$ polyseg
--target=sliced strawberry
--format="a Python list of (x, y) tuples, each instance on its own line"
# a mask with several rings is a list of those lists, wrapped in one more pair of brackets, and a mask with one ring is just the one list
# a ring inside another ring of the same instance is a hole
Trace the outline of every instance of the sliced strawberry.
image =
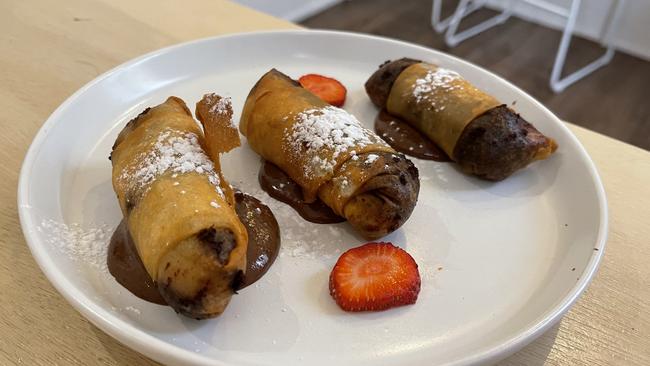
[(335, 265), (330, 276), (329, 286), (331, 295), (342, 309), (346, 311), (377, 311), (415, 303), (419, 294), (421, 282), (417, 264), (414, 260), (406, 251), (389, 243), (370, 243), (349, 250), (342, 254)]
[(299, 82), (303, 87), (330, 104), (339, 107), (343, 105), (345, 101), (347, 90), (338, 80), (317, 74), (308, 74), (299, 78)]

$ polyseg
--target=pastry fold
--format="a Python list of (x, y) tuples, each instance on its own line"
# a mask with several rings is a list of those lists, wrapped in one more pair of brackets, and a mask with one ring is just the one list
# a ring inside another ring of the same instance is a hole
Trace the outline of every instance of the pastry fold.
[(305, 202), (312, 202), (319, 198), (337, 214), (347, 219), (362, 236), (368, 239), (375, 239), (394, 231), (408, 219), (416, 202), (419, 191), (418, 169), (402, 155), (397, 153), (370, 130), (363, 128), (357, 119), (345, 111), (328, 104), (279, 71), (273, 69), (264, 75), (249, 92), (241, 117), (240, 130), (247, 138), (251, 148), (265, 159), (275, 164), (302, 187)]
[(147, 271), (156, 284), (163, 298), (178, 312), (197, 319), (216, 316), (222, 313), (229, 301), (246, 266), (247, 232), (233, 209), (232, 189), (221, 175), (217, 152), (215, 163), (207, 156), (203, 132), (182, 100), (171, 96), (163, 104), (147, 109), (126, 125), (115, 142), (111, 156), (113, 166), (112, 181), (123, 214), (139, 255)]
[(366, 82), (366, 90), (373, 103), (417, 128), (437, 145), (466, 172), (488, 180), (501, 180), (534, 161), (544, 159), (551, 155), (557, 148), (556, 142), (540, 133), (537, 129), (509, 108), (490, 95), (478, 89), (455, 72), (413, 59), (405, 58), (385, 63)]

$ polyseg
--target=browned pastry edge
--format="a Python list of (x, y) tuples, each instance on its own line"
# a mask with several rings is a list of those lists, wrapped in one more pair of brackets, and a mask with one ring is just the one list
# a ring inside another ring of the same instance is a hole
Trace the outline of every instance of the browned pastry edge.
[[(402, 154), (384, 153), (373, 153), (381, 156), (385, 159), (390, 159), (389, 171), (371, 178), (361, 186), (354, 196), (346, 204), (344, 208), (344, 216), (353, 227), (367, 240), (372, 240), (380, 238), (394, 231), (403, 225), (409, 218), (417, 202), (420, 186), (418, 169), (411, 161)], [(366, 160), (362, 154), (359, 161)], [(377, 213), (369, 216), (369, 212)]]
[(531, 124), (505, 105), (502, 105), (491, 109), (482, 115), (474, 119), (464, 130), (456, 145), (453, 158), (460, 166), (463, 171), (487, 180), (498, 181), (506, 178), (516, 171), (534, 161), (547, 156), (540, 156), (540, 151), (545, 152), (549, 155), (557, 148), (555, 141), (545, 136)]
[(378, 70), (373, 73), (370, 78), (366, 81), (365, 86), (366, 91), (372, 102), (381, 109), (385, 107), (392, 87), (395, 81), (402, 71), (414, 64), (422, 62), (422, 61), (409, 58), (403, 58), (393, 61), (387, 61), (380, 65)]
[[(109, 160), (113, 159), (112, 158), (112, 153), (116, 148), (132, 130), (134, 130), (145, 115), (153, 108), (147, 107), (140, 113), (135, 117), (128, 122), (120, 132), (113, 145), (109, 156)], [(192, 116), (191, 112), (183, 100), (175, 96), (168, 97), (173, 100), (180, 105), (189, 116)]]
[[(239, 285), (241, 270), (225, 270), (225, 268), (215, 268), (203, 274), (202, 279), (204, 284), (198, 288), (190, 295), (182, 295), (176, 290), (175, 282), (187, 280), (186, 276), (196, 275), (188, 274), (185, 269), (187, 264), (185, 258), (175, 258), (160, 266), (160, 273), (156, 282), (159, 292), (167, 303), (176, 311), (186, 316), (198, 319), (212, 318), (220, 313), (206, 313), (204, 309), (213, 307), (205, 305), (211, 302), (224, 302), (223, 306), (218, 307), (223, 309), (230, 299), (230, 295), (220, 296), (219, 294), (224, 293), (229, 294), (234, 293)], [(236, 246), (235, 236), (230, 229), (216, 229), (211, 227), (202, 230), (194, 235), (200, 245), (204, 258), (213, 257), (223, 266), (227, 264), (231, 252)]]

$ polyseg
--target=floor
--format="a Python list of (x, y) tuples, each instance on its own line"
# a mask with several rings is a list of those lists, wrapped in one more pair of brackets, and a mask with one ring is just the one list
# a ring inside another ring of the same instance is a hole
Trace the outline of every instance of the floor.
[[(560, 94), (554, 94), (547, 85), (561, 33), (517, 18), (511, 18), (504, 24), (463, 42), (455, 48), (445, 46), (442, 36), (434, 32), (430, 26), (431, 0), (405, 0), (398, 2), (394, 0), (355, 0), (344, 2), (306, 20), (302, 24), (310, 28), (331, 29), (354, 31), (386, 36), (420, 44), (452, 54), (491, 70), (509, 80), (535, 97), (563, 119), (648, 150), (650, 149), (650, 62), (619, 52), (609, 65), (570, 87)], [(601, 48), (595, 43), (574, 37), (564, 72), (577, 69), (600, 54)], [(484, 9), (470, 16), (464, 24), (471, 24), (495, 14), (490, 10)], [(456, 1), (443, 1), (443, 16), (456, 7)]]

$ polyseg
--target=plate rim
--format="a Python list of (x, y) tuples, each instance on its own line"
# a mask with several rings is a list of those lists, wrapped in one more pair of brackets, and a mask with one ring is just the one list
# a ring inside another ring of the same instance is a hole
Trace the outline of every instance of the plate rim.
[(485, 73), (525, 96), (537, 107), (553, 117), (554, 121), (576, 146), (594, 184), (600, 213), (598, 233), (593, 251), (580, 278), (567, 294), (553, 307), (548, 308), (537, 322), (513, 337), (490, 348), (486, 348), (447, 364), (452, 365), (466, 365), (500, 360), (519, 350), (534, 340), (559, 321), (577, 300), (591, 282), (597, 271), (605, 250), (608, 235), (609, 217), (606, 193), (596, 165), (582, 144), (564, 122), (532, 96), (502, 77), (476, 64), (438, 50), (398, 39), (355, 32), (314, 29), (295, 29), (291, 30), (278, 30), (243, 32), (206, 37), (170, 45), (144, 54), (117, 65), (88, 82), (68, 97), (51, 113), (35, 135), (24, 158), (20, 171), (18, 183), (17, 200), (20, 225), (32, 256), (47, 279), (66, 300), (90, 322), (119, 342), (136, 351), (161, 362), (187, 362), (200, 365), (230, 365), (224, 361), (213, 359), (190, 351), (159, 339), (110, 314), (107, 310), (97, 305), (65, 278), (54, 263), (37, 248), (42, 244), (36, 236), (29, 203), (29, 181), (36, 159), (50, 129), (65, 111), (77, 98), (88, 90), (111, 76), (135, 65), (182, 48), (203, 43), (219, 42), (221, 39), (255, 37), (268, 35), (287, 36), (302, 35), (351, 37), (375, 41), (392, 43), (398, 45), (419, 48), (427, 52), (437, 53)]

